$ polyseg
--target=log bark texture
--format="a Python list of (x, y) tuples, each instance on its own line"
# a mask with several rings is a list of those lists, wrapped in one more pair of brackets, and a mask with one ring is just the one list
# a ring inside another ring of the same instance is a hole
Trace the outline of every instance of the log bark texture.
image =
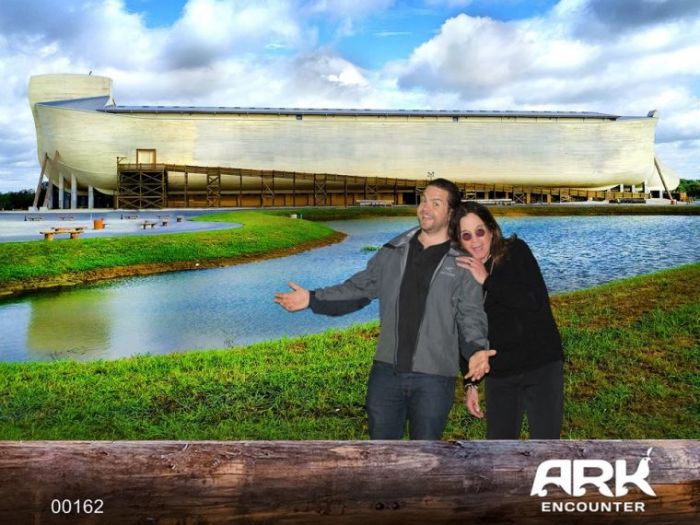
[[(666, 441), (576, 441), (334, 442), (330, 441), (270, 442), (0, 442), (0, 524), (161, 524), (314, 523), (353, 524), (393, 523), (400, 524), (450, 523), (491, 524), (589, 523), (700, 524), (700, 441), (670, 440)], [(657, 497), (648, 496), (633, 486), (625, 497), (607, 498), (590, 485), (586, 496), (575, 498), (550, 485), (546, 497), (530, 496), (538, 464), (549, 459), (601, 459), (615, 465), (615, 460), (626, 459), (630, 475), (652, 447), (648, 481)], [(556, 502), (623, 501), (644, 503), (645, 512), (542, 512), (542, 501)], [(103, 500), (102, 514), (76, 511), (76, 502)], [(55, 514), (56, 502), (70, 501), (71, 512)]]

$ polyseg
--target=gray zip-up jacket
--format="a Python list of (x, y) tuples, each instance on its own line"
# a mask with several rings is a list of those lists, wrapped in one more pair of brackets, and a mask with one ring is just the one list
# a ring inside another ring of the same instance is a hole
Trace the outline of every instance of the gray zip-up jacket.
[[(459, 352), (467, 359), (476, 351), (488, 348), (487, 318), (482, 305), (482, 288), (473, 278), (470, 272), (455, 265), (455, 258), (465, 254), (451, 247), (438, 265), (431, 279), (425, 310), (418, 333), (417, 345), (413, 360), (412, 371), (445, 376), (455, 376), (459, 374)], [(380, 331), (375, 360), (396, 365), (398, 340), (399, 295), (409, 249), (409, 241), (419, 228), (414, 228), (389, 241), (370, 259), (365, 270), (360, 271), (341, 284), (315, 290), (311, 302), (312, 309), (318, 313), (325, 313), (314, 306), (336, 302), (380, 298)], [(364, 302), (359, 302), (357, 308), (364, 306)]]

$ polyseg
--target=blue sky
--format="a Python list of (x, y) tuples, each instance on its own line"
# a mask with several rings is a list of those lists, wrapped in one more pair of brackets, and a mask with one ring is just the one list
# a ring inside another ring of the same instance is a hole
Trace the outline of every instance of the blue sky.
[[(352, 34), (338, 36), (337, 20), (325, 14), (311, 18), (318, 26), (321, 45), (333, 46), (339, 53), (360, 66), (367, 68), (378, 68), (390, 60), (399, 60), (408, 55), (412, 50), (438, 33), (445, 20), (464, 11), (467, 5), (471, 15), (506, 21), (524, 19), (544, 14), (558, 2), (550, 0), (533, 0), (529, 1), (513, 0), (437, 2), (433, 4), (420, 1), (410, 1), (393, 2), (390, 10), (380, 10), (354, 22)], [(142, 14), (146, 27), (155, 28), (165, 28), (173, 24), (181, 17), (183, 8), (187, 2), (180, 0), (126, 0), (125, 5), (127, 12)]]
[[(368, 68), (378, 68), (388, 61), (404, 59), (417, 47), (437, 34), (446, 19), (459, 14), (463, 11), (463, 7), (435, 6), (427, 6), (420, 2), (399, 2), (389, 11), (378, 13), (355, 24), (354, 33), (338, 40), (335, 45), (339, 53), (361, 66)], [(473, 16), (484, 16), (502, 20), (513, 20), (530, 17), (541, 13), (556, 2), (522, 2), (510, 1), (499, 2), (472, 2), (469, 9)], [(330, 25), (324, 27), (323, 36), (332, 42), (335, 29)], [(324, 20), (319, 20), (322, 27)]]
[(88, 73), (112, 77), (115, 100), (120, 104), (157, 105), (272, 106), (358, 108), (534, 110), (592, 111), (624, 115), (643, 115), (656, 108), (661, 116), (656, 131), (657, 154), (683, 178), (700, 178), (700, 3), (696, 0), (244, 0), (3, 0), (0, 4), (0, 158), (0, 192), (33, 187), (39, 172), (34, 125), (25, 95), (29, 76), (47, 73)]

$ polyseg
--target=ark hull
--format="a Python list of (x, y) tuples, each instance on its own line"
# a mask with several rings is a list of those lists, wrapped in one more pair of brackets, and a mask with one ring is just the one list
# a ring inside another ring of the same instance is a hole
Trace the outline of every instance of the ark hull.
[[(30, 79), (29, 97), (35, 119), (39, 160), (55, 158), (57, 168), (51, 176), (69, 181), (74, 175), (79, 189), (91, 186), (108, 193), (117, 189), (118, 162), (154, 162), (168, 164), (339, 175), (423, 181), (431, 176), (447, 178), (456, 182), (598, 189), (621, 185), (663, 189), (654, 164), (654, 133), (657, 117), (628, 117), (583, 113), (549, 113), (329, 110), (228, 108), (136, 107), (114, 105), (110, 78), (80, 75), (42, 75)], [(222, 190), (261, 187), (259, 177), (221, 177)], [(171, 190), (184, 187), (184, 173), (170, 173), (168, 179)], [(189, 183), (192, 190), (206, 186), (206, 177), (191, 176)], [(678, 186), (678, 179), (669, 169), (663, 173), (670, 190)], [(293, 181), (283, 178), (276, 181), (279, 189), (292, 188)], [(154, 150), (146, 161), (137, 157), (137, 150)]]

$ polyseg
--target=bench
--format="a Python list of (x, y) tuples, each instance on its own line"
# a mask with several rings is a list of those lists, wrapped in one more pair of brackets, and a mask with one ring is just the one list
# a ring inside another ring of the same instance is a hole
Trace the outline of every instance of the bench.
[(144, 230), (148, 227), (150, 227), (152, 230), (156, 225), (157, 223), (154, 221), (144, 221), (141, 225)]
[(73, 220), (76, 218), (73, 216), (60, 216), (61, 220)]
[(362, 200), (355, 200), (356, 205), (363, 206), (374, 206), (372, 207), (381, 206), (393, 206), (393, 201), (387, 200), (375, 200), (366, 199)]
[(127, 219), (137, 219), (140, 217), (137, 215), (121, 215), (121, 218), (122, 220)]
[(54, 227), (50, 228), (57, 234), (64, 233), (70, 233), (76, 231), (80, 233), (84, 233), (85, 227), (81, 226), (76, 226), (78, 227)]
[(175, 221), (179, 223), (184, 221), (184, 217), (182, 216), (177, 216)]
[(43, 219), (43, 217), (37, 216), (29, 217), (25, 216), (25, 221), (42, 221)]
[(69, 234), (70, 239), (77, 239), (80, 234), (84, 233), (84, 228), (75, 229), (63, 228), (55, 228), (49, 231), (45, 231), (39, 232), (44, 236), (44, 240), (48, 241), (52, 241), (55, 235), (65, 234)]

